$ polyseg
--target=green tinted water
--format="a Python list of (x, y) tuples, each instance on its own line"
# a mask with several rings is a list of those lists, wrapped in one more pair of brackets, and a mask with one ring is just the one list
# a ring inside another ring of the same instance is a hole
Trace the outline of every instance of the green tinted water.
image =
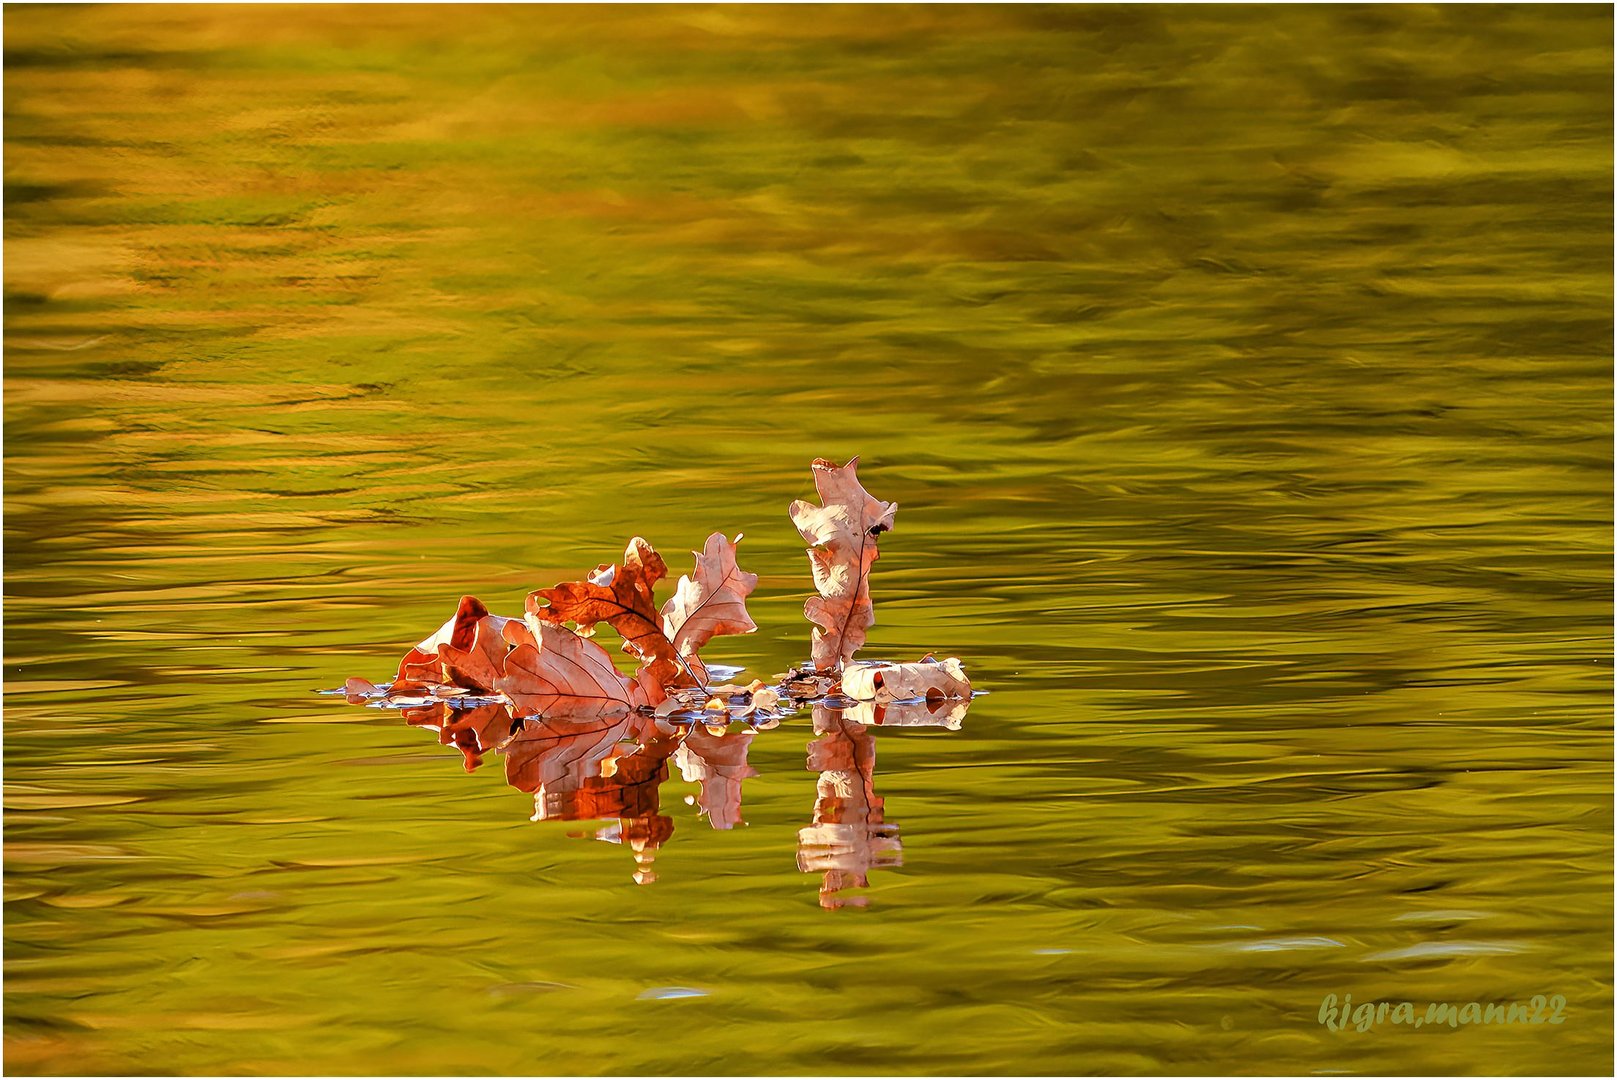
[[(9, 7), (6, 12), (5, 1066), (12, 1073), (1610, 1072), (1611, 1067), (1611, 12), (1604, 8), (281, 9)], [(985, 689), (960, 728), (821, 732), (806, 713), (749, 742), (736, 828), (716, 830), (678, 766), (655, 797), (671, 827), (645, 886), (614, 822), (541, 821), (492, 756), (471, 776), (433, 733), (307, 692), (389, 670), (469, 592), (503, 612), (648, 536), (676, 568), (710, 530), (743, 531), (759, 632), (706, 650), (766, 678), (806, 655), (808, 570), (785, 505), (811, 492), (808, 460), (859, 453), (867, 488), (901, 507), (875, 573), (871, 656), (960, 655)], [(885, 820), (862, 906), (821, 907), (822, 872), (797, 866), (828, 756), (870, 761)], [(1324, 995), (1420, 1003), (1566, 998), (1563, 1024), (1328, 1032), (1316, 1019)]]

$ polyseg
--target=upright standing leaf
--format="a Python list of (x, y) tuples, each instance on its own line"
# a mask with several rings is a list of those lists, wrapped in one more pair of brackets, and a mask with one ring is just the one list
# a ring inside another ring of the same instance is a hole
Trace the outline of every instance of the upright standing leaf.
[(604, 650), (594, 643), (566, 629), (529, 617), (528, 628), (536, 644), (520, 643), (505, 658), (505, 674), (496, 681), (496, 689), (507, 695), (520, 716), (541, 713), (552, 715), (587, 716), (632, 709), (648, 702), (642, 688), (619, 673)]
[(731, 543), (721, 531), (707, 537), (703, 552), (697, 553), (694, 574), (680, 577), (675, 595), (662, 607), (663, 629), (677, 653), (688, 657), (696, 653), (715, 635), (751, 633), (758, 629), (745, 609), (745, 600), (757, 586), (757, 575), (740, 570), (736, 562), (736, 549), (743, 535)]
[(818, 595), (805, 602), (805, 614), (815, 626), (812, 655), (816, 670), (829, 671), (853, 656), (866, 639), (866, 631), (875, 621), (868, 586), (869, 570), (878, 557), (877, 536), (892, 529), (897, 505), (873, 499), (861, 486), (856, 476), (857, 456), (841, 467), (821, 458), (811, 465), (822, 506), (794, 500), (788, 512), (805, 541), (812, 545), (808, 552)]
[(683, 672), (673, 646), (664, 632), (654, 598), (654, 585), (668, 573), (665, 562), (645, 539), (635, 536), (627, 547), (621, 566), (601, 564), (582, 582), (564, 582), (552, 588), (534, 591), (526, 600), (529, 615), (545, 623), (560, 626), (567, 621), (575, 622), (582, 636), (588, 637), (597, 623), (606, 622), (624, 639), (624, 650), (639, 658), (660, 686), (680, 683)]

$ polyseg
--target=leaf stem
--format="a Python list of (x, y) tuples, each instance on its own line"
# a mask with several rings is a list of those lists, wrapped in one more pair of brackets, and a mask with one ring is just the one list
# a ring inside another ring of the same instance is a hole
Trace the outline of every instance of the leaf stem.
[(687, 674), (705, 694), (710, 693), (707, 684), (700, 678), (696, 675), (684, 656), (677, 650), (675, 650), (676, 657)]

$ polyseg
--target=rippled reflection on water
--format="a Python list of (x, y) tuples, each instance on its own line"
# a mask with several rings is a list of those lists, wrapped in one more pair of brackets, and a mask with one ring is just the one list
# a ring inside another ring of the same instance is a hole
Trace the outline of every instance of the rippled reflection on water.
[[(1137, 7), (695, 8), (165, 7), (6, 9), (5, 468), (5, 1054), (8, 1073), (591, 1073), (1609, 1073), (1611, 1066), (1611, 20), (1604, 7)], [(736, 749), (604, 747), (624, 773), (572, 779), (536, 746), (517, 783), (583, 820), (531, 820), (488, 756), (474, 775), (402, 718), (308, 694), (387, 665), (463, 593), (506, 607), (645, 536), (666, 551), (745, 531), (758, 630), (713, 656), (767, 677), (805, 658), (807, 567), (784, 507), (810, 493), (806, 462), (859, 454), (868, 490), (903, 507), (874, 575), (873, 656), (959, 655), (989, 690), (956, 731), (798, 716)], [(1557, 1029), (1325, 1031), (1322, 999), (1568, 1000)]]
[[(700, 723), (658, 724), (644, 714), (627, 712), (604, 717), (516, 717), (509, 706), (494, 703), (463, 710), (444, 702), (399, 710), (407, 724), (436, 732), (441, 744), (459, 749), (466, 773), (474, 772), (492, 752), (503, 758), (506, 784), (533, 797), (533, 821), (604, 822), (582, 835), (628, 848), (634, 862), (633, 881), (644, 886), (658, 881), (654, 860), (675, 831), (675, 819), (661, 812), (663, 793), (671, 772), (698, 789), (684, 798), (714, 830), (729, 830), (746, 824), (742, 810), (743, 782), (759, 773), (748, 762), (749, 745), (760, 733), (745, 725), (714, 730)], [(844, 709), (815, 704), (812, 708), (813, 739), (807, 746), (807, 769), (819, 773), (811, 821), (798, 835), (798, 869), (822, 875), (820, 902), (825, 908), (868, 905), (868, 896), (844, 894), (846, 890), (867, 887), (869, 870), (903, 865), (897, 825), (884, 821), (884, 801), (875, 794), (875, 734), (881, 727), (959, 729), (970, 699), (951, 703), (902, 702), (885, 707), (866, 702)]]

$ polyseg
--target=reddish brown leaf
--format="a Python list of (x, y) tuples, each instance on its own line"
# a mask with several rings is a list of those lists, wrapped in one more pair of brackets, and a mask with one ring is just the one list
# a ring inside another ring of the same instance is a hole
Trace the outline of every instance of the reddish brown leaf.
[(463, 596), (454, 616), (433, 635), (417, 645), (400, 661), (396, 682), (431, 684), (451, 684), (474, 690), (491, 691), (500, 666), (497, 656), (504, 656), (500, 630), (511, 620), (490, 615), (486, 607), (474, 597)]
[[(535, 650), (540, 649), (540, 642), (530, 625), (540, 625), (511, 619), (502, 630), (502, 634), (507, 644), (513, 647), (526, 644)], [(640, 693), (645, 696), (644, 704), (654, 706), (662, 702), (666, 694), (662, 684), (649, 674), (644, 665), (636, 671), (634, 681)]]
[(666, 689), (659, 680), (655, 678), (645, 666), (636, 671), (635, 683), (645, 696), (645, 704), (652, 706), (660, 706), (667, 697)]
[(697, 553), (693, 575), (680, 577), (675, 595), (662, 608), (662, 626), (676, 653), (687, 657), (694, 656), (714, 635), (751, 633), (758, 629), (745, 609), (745, 600), (757, 586), (757, 575), (740, 570), (736, 562), (736, 548), (743, 537), (739, 534), (731, 543), (721, 531), (707, 537), (703, 551)]
[(502, 628), (502, 637), (508, 646), (513, 648), (524, 644), (537, 648), (539, 644), (537, 639), (526, 621), (511, 619)]
[(463, 649), (451, 643), (440, 644), (437, 649), (445, 680), (452, 685), (486, 691), (491, 691), (498, 680), (504, 673), (507, 644), (503, 636), (503, 628), (516, 620), (489, 615), (476, 621), (471, 644)]
[(534, 591), (527, 599), (527, 612), (542, 622), (558, 626), (570, 621), (576, 623), (581, 636), (589, 637), (597, 623), (606, 622), (624, 639), (623, 650), (637, 657), (660, 685), (672, 685), (686, 681), (672, 644), (664, 632), (654, 599), (654, 585), (668, 573), (664, 561), (645, 539), (634, 537), (626, 549), (622, 565), (600, 565), (582, 582), (564, 582), (552, 588)]
[(625, 711), (648, 703), (644, 689), (619, 673), (608, 655), (598, 645), (566, 629), (531, 617), (527, 628), (537, 644), (519, 644), (505, 657), (505, 671), (494, 688), (507, 695), (519, 715), (549, 714), (596, 715), (614, 711)]
[(896, 505), (871, 498), (856, 479), (857, 456), (841, 467), (819, 458), (811, 466), (822, 506), (794, 500), (789, 515), (810, 547), (809, 554), (815, 585), (820, 595), (805, 602), (805, 614), (816, 626), (811, 657), (817, 670), (831, 671), (853, 656), (866, 639), (866, 631), (875, 621), (868, 586), (869, 570), (878, 557), (877, 536), (892, 528)]

